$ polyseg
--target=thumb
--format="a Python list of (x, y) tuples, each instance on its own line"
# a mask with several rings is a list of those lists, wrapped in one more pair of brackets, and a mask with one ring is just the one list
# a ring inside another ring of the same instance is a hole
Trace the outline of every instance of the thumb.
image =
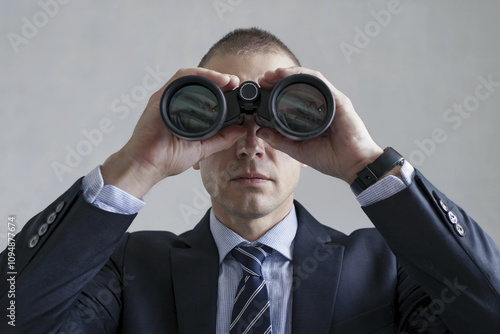
[(233, 125), (217, 133), (217, 134), (210, 138), (201, 142), (202, 148), (201, 156), (200, 160), (202, 160), (213, 154), (227, 149), (231, 147), (237, 140), (246, 135), (246, 130), (241, 126)]
[(276, 130), (272, 128), (261, 128), (255, 133), (258, 137), (266, 141), (272, 147), (289, 155), (296, 160), (300, 160), (301, 142), (296, 141), (291, 139), (284, 136)]

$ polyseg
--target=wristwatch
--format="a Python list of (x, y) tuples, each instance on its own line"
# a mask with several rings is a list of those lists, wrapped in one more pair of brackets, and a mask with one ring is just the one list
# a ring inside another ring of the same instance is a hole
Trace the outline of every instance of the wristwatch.
[(397, 151), (390, 147), (384, 149), (383, 154), (379, 156), (376, 160), (366, 166), (361, 170), (357, 173), (357, 177), (351, 185), (351, 187), (355, 192), (360, 193), (375, 183), (385, 174), (397, 165), (402, 165), (404, 162), (404, 158)]

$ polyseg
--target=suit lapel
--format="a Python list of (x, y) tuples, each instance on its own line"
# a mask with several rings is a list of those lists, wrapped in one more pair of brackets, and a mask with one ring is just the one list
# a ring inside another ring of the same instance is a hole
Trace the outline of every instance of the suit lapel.
[(215, 333), (216, 328), (218, 277), (219, 272), (218, 251), (209, 228), (209, 217), (208, 213), (190, 234), (185, 238), (185, 244), (171, 250), (171, 263), (175, 301), (178, 314), (179, 333)]
[(334, 307), (344, 253), (344, 246), (333, 241), (323, 226), (312, 217), (299, 203), (295, 202), (299, 223), (294, 247), (293, 262), (294, 271), (293, 276), (292, 334), (328, 333), (332, 323)]

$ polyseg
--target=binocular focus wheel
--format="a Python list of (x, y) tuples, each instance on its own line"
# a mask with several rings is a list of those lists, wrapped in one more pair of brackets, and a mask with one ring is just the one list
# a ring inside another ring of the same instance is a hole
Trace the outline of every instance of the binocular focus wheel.
[(253, 82), (247, 81), (242, 84), (239, 88), (239, 97), (246, 101), (253, 101), (257, 99), (259, 95), (259, 87)]

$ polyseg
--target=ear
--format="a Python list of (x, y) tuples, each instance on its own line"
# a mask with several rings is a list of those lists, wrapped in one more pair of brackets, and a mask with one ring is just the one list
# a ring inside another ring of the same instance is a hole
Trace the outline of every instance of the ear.
[(198, 162), (196, 163), (192, 166), (194, 168), (192, 169), (199, 170), (200, 168), (200, 166)]

